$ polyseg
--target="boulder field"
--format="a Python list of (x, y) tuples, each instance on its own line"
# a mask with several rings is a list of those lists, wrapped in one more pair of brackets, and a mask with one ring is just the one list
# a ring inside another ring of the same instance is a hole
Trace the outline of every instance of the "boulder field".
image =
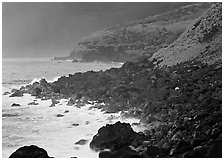
[[(43, 88), (37, 96), (39, 98), (47, 97), (54, 99), (69, 97), (73, 97), (84, 100), (93, 100), (99, 102), (104, 102), (106, 106), (97, 105), (95, 106), (107, 112), (116, 112), (121, 111), (125, 116), (141, 118), (141, 123), (148, 125), (155, 123), (159, 124), (152, 129), (147, 130), (142, 133), (135, 133), (129, 124), (117, 123), (113, 125), (108, 125), (99, 129), (98, 134), (93, 137), (90, 147), (97, 151), (102, 150), (98, 157), (186, 157), (190, 158), (197, 157), (221, 157), (222, 120), (222, 98), (221, 94), (222, 84), (222, 67), (218, 64), (209, 65), (198, 62), (185, 62), (171, 67), (163, 68), (156, 67), (156, 61), (150, 61), (146, 60), (138, 63), (127, 62), (121, 68), (117, 69), (112, 68), (104, 72), (95, 72), (77, 73), (68, 77), (62, 77), (53, 83), (48, 83), (47, 87), (42, 86), (42, 81), (32, 85), (27, 86), (21, 90), (23, 93), (32, 91), (37, 87)], [(107, 148), (111, 151), (102, 151)]]

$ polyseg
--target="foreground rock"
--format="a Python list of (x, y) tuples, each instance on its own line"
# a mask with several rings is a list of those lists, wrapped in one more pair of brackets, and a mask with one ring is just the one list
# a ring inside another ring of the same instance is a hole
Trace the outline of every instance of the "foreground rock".
[(126, 146), (130, 145), (133, 141), (135, 139), (140, 136), (138, 133), (134, 132), (129, 123), (122, 123), (119, 121), (114, 124), (111, 125), (109, 124), (99, 129), (97, 135), (94, 136), (93, 139), (90, 144), (90, 148), (91, 148), (96, 151), (102, 150), (104, 149), (117, 150)]
[(25, 146), (18, 149), (9, 156), (9, 158), (50, 158), (52, 157), (49, 157), (47, 151), (42, 148), (37, 147), (39, 146), (32, 145), (30, 146)]

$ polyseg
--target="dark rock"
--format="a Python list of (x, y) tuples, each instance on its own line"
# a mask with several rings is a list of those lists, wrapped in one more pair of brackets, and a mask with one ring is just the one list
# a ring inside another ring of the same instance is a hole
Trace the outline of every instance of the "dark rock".
[(22, 97), (23, 95), (23, 94), (20, 90), (16, 90), (15, 92), (10, 95), (10, 97)]
[(166, 142), (167, 143), (164, 143), (162, 147), (165, 151), (169, 152), (172, 146), (170, 143)]
[(212, 131), (211, 136), (212, 138), (216, 139), (219, 135), (221, 132), (222, 131), (218, 128), (214, 128)]
[(64, 115), (62, 114), (57, 114), (56, 117), (64, 117)]
[(50, 157), (49, 157), (47, 151), (42, 148), (40, 148), (34, 145), (30, 145), (32, 146), (27, 146), (21, 147), (14, 152), (8, 157), (11, 158), (52, 158)]
[(31, 93), (31, 96), (38, 96), (42, 93), (42, 89), (37, 87), (33, 89)]
[(15, 103), (14, 103), (10, 106), (13, 107), (17, 107), (22, 105)]
[(2, 113), (2, 117), (15, 117), (20, 115), (17, 113), (12, 114), (6, 113)]
[(202, 139), (196, 138), (195, 140), (195, 138), (191, 140), (191, 145), (194, 146), (200, 146), (203, 141)]
[(195, 156), (193, 157), (199, 158), (203, 158), (206, 154), (206, 147), (200, 146), (198, 146), (194, 148), (194, 149)]
[(65, 110), (64, 113), (68, 113), (69, 111), (70, 110)]
[(208, 158), (222, 158), (222, 141), (220, 140), (216, 141), (215, 140), (214, 144), (212, 144), (209, 148), (207, 153), (205, 157)]
[(79, 145), (85, 145), (88, 141), (89, 140), (82, 139), (78, 141), (74, 144)]
[(154, 158), (160, 155), (161, 153), (161, 152), (160, 148), (159, 148), (155, 146), (148, 146), (146, 151), (144, 153), (144, 157), (147, 158)]
[(140, 155), (135, 151), (130, 148), (131, 147), (126, 146), (118, 150), (114, 151), (101, 151), (99, 154), (99, 158), (142, 158), (142, 156)]
[(188, 146), (185, 146), (177, 150), (177, 153), (180, 154), (190, 151), (194, 150), (192, 149), (194, 148), (190, 145), (186, 145)]
[(100, 157), (98, 158), (108, 158), (114, 153), (111, 151), (100, 151), (98, 156)]
[(34, 102), (30, 102), (32, 103), (28, 103), (28, 105), (38, 105), (38, 103)]
[(3, 95), (7, 95), (11, 93), (9, 92), (4, 92)]
[(185, 152), (182, 156), (184, 158), (194, 158), (195, 156), (195, 155), (194, 151), (189, 151)]
[(73, 123), (72, 126), (79, 126), (79, 124), (77, 123)]
[(134, 132), (129, 123), (122, 123), (119, 121), (114, 124), (108, 124), (105, 126), (99, 129), (97, 135), (94, 136), (93, 139), (90, 144), (90, 148), (97, 151), (99, 150), (106, 149), (110, 149), (112, 150), (122, 148), (122, 147), (130, 145), (133, 140), (137, 134), (138, 133)]
[(194, 150), (193, 149), (193, 147), (187, 143), (187, 142), (183, 140), (179, 140), (177, 144), (170, 150), (170, 155), (173, 156), (184, 153), (188, 151)]

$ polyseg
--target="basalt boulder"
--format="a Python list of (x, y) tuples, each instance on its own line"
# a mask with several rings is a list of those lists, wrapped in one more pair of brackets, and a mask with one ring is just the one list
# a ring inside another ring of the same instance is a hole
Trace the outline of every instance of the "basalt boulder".
[(42, 148), (38, 148), (40, 147), (33, 145), (29, 145), (31, 146), (25, 146), (21, 147), (14, 152), (8, 157), (11, 158), (50, 158), (47, 152), (47, 151)]
[(90, 148), (91, 148), (96, 151), (102, 150), (104, 149), (117, 150), (126, 146), (130, 145), (134, 139), (138, 136), (138, 133), (134, 132), (130, 124), (126, 123), (122, 123), (119, 121), (114, 124), (108, 124), (105, 126), (99, 129), (97, 134), (93, 137), (93, 139), (90, 144)]

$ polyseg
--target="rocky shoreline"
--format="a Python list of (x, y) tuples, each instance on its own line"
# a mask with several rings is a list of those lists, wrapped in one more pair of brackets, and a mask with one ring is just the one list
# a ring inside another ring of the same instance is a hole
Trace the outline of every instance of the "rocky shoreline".
[[(127, 62), (121, 68), (117, 69), (112, 68), (103, 72), (95, 72), (77, 73), (68, 77), (60, 77), (57, 82), (49, 83), (45, 79), (14, 91), (10, 96), (21, 96), (25, 93), (29, 93), (37, 98), (43, 99), (52, 99), (52, 107), (60, 98), (70, 98), (68, 105), (72, 105), (78, 102), (83, 105), (90, 101), (104, 102), (104, 106), (98, 104), (93, 107), (101, 108), (109, 113), (114, 113), (122, 110), (122, 116), (131, 117), (139, 117), (141, 123), (154, 126), (153, 130), (147, 130), (143, 133), (132, 133), (131, 136), (123, 136), (124, 144), (118, 144), (118, 147), (110, 148), (119, 141), (115, 135), (106, 147), (100, 148), (96, 150), (104, 149), (111, 149), (111, 152), (103, 152), (98, 155), (101, 157), (108, 157), (112, 156), (123, 157), (118, 153), (122, 151), (124, 146), (127, 150), (127, 154), (122, 156), (131, 156), (133, 150), (133, 156), (148, 157), (220, 157), (221, 153), (221, 148), (222, 122), (222, 114), (221, 105), (222, 101), (221, 92), (222, 85), (221, 76), (222, 67), (219, 64), (209, 65), (198, 62), (188, 62), (179, 64), (165, 69), (156, 67), (156, 61), (151, 61), (145, 60), (137, 63)], [(126, 131), (132, 130), (130, 125), (116, 123), (114, 126), (120, 125), (118, 131), (124, 126), (124, 131), (121, 135)], [(90, 147), (95, 149), (97, 145), (94, 145), (94, 137)], [(98, 135), (105, 134), (100, 128)], [(210, 152), (215, 150), (216, 154)]]
[[(221, 12), (221, 5), (217, 2), (193, 24), (191, 28), (183, 33), (178, 40), (160, 52), (155, 53), (156, 56), (145, 58), (136, 62), (127, 62), (120, 68), (112, 68), (102, 72), (89, 71), (84, 73), (79, 73), (71, 74), (67, 77), (63, 76), (53, 83), (49, 83), (43, 79), (41, 81), (22, 87), (18, 90), (13, 90), (11, 96), (22, 96), (25, 92), (43, 100), (48, 99), (52, 99), (52, 107), (56, 104), (58, 100), (64, 98), (69, 99), (68, 106), (78, 102), (81, 106), (93, 100), (98, 103), (94, 107), (104, 110), (107, 113), (112, 113), (121, 112), (122, 116), (127, 117), (136, 117), (140, 119), (140, 123), (150, 126), (152, 128), (139, 133), (134, 132), (129, 124), (118, 122), (112, 125), (108, 125), (100, 128), (90, 144), (91, 149), (98, 151), (101, 150), (99, 154), (99, 158), (144, 158), (153, 158), (157, 157), (164, 158), (222, 158), (222, 73), (221, 48), (220, 35), (222, 27), (220, 12)], [(215, 23), (210, 22), (212, 19)]]

